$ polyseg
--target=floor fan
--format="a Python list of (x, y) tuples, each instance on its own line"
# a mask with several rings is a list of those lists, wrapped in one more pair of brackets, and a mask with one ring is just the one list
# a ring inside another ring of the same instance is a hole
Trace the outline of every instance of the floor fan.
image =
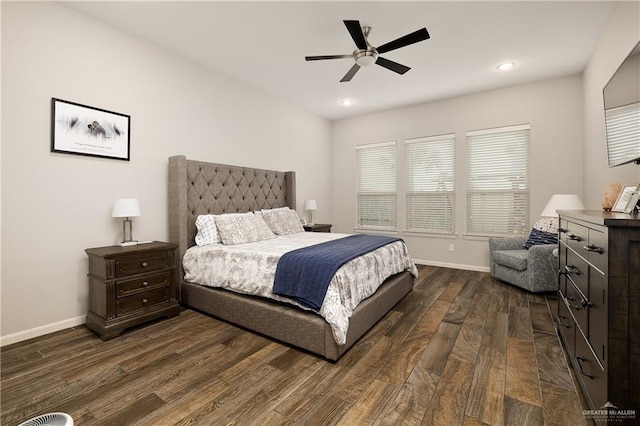
[(19, 426), (73, 426), (74, 422), (71, 416), (68, 414), (60, 412), (55, 412), (38, 416), (28, 420), (20, 424)]

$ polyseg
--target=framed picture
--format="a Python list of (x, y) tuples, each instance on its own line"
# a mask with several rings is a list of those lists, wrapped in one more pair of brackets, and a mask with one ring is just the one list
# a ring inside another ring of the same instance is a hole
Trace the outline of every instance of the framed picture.
[(638, 200), (638, 190), (640, 185), (634, 185), (630, 186), (624, 186), (612, 208), (611, 211), (614, 212), (631, 213), (636, 204)]
[(307, 225), (307, 222), (305, 218), (299, 218), (300, 222), (303, 226)]
[(59, 99), (52, 97), (51, 146), (51, 152), (55, 152), (130, 161), (130, 116), (123, 114)]

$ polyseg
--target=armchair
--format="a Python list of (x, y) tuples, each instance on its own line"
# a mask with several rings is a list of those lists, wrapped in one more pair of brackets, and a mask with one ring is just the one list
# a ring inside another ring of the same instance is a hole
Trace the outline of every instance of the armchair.
[(557, 291), (557, 257), (553, 256), (553, 250), (557, 248), (557, 244), (532, 245), (527, 251), (523, 245), (528, 237), (523, 237), (501, 238), (493, 237), (489, 238), (490, 260), (490, 270), (492, 276), (532, 292)]

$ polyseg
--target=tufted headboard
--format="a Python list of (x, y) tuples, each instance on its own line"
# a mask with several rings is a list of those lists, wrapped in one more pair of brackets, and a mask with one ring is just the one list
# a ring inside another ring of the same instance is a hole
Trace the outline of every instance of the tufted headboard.
[(295, 210), (296, 204), (295, 172), (282, 172), (189, 160), (183, 155), (169, 157), (168, 184), (169, 210), (169, 240), (178, 245), (178, 257), (180, 264), (186, 250), (193, 245), (196, 233), (195, 221), (198, 215), (245, 212), (263, 209), (288, 206)]

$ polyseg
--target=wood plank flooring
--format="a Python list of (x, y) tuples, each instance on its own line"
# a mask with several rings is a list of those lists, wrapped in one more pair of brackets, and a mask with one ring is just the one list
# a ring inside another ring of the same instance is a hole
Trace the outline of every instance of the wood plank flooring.
[(585, 425), (581, 402), (550, 314), (556, 303), (554, 295), (532, 295), (496, 280), (486, 273), (422, 266), (414, 290), (406, 297), (335, 364), (191, 310), (185, 310), (176, 318), (154, 322), (131, 330), (105, 343), (83, 325), (5, 347), (1, 351), (1, 425), (15, 425), (37, 415), (57, 411), (71, 413), (76, 425), (166, 425), (183, 424), (294, 425)]

